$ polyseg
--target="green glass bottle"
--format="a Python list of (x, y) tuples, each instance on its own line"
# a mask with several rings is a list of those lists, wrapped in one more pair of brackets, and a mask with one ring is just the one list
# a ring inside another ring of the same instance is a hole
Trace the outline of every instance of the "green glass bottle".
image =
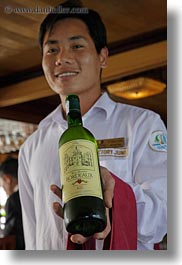
[(92, 133), (82, 126), (82, 119), (80, 109), (80, 104), (78, 96), (74, 95), (68, 95), (66, 98), (66, 112), (68, 124), (68, 129), (61, 135), (59, 142), (59, 151), (61, 175), (62, 193), (62, 197), (64, 205), (63, 209), (64, 213), (64, 220), (67, 231), (72, 234), (81, 234), (86, 237), (90, 236), (105, 229), (107, 223), (106, 218), (105, 208), (103, 200), (98, 154), (98, 150), (97, 143)]

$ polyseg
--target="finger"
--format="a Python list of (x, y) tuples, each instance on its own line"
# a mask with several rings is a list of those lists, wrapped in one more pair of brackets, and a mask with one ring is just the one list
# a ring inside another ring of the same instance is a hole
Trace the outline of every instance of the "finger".
[(101, 232), (97, 233), (94, 234), (94, 238), (100, 240), (105, 239), (110, 232), (111, 231), (111, 227), (109, 215), (109, 210), (110, 209), (106, 208), (107, 223), (107, 225), (105, 229)]
[(112, 193), (113, 192), (109, 190), (105, 190), (104, 193), (104, 203), (107, 208), (112, 208), (112, 203), (113, 195), (111, 195)]
[(56, 185), (51, 185), (50, 187), (51, 191), (61, 199), (62, 199), (62, 192), (60, 188)]
[(57, 215), (62, 218), (64, 218), (63, 212), (63, 208), (62, 207), (58, 202), (54, 202), (53, 205), (53, 209), (56, 214)]
[(71, 236), (70, 239), (73, 243), (80, 244), (84, 244), (88, 239), (88, 237), (85, 237), (79, 234), (75, 234)]
[(104, 197), (104, 202), (106, 207), (111, 208), (112, 206), (112, 200), (114, 195), (114, 191), (115, 181), (112, 176), (111, 174), (106, 168), (102, 167), (100, 168), (101, 172), (102, 181)]

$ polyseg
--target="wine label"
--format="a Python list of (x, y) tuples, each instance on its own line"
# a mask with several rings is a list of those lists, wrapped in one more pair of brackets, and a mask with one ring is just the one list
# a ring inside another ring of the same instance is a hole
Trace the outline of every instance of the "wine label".
[(62, 191), (63, 195), (63, 202), (65, 203), (71, 199), (82, 196), (94, 196), (103, 199), (102, 195), (102, 191), (99, 170), (98, 158), (96, 148), (94, 143), (87, 140), (80, 139), (78, 140), (73, 140), (66, 143), (61, 146), (59, 150), (60, 163), (61, 175)]

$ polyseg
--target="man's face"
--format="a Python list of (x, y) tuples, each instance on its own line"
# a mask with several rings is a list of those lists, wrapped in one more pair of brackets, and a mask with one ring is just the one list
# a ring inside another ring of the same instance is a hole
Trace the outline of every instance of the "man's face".
[(43, 47), (43, 57), (42, 64), (46, 79), (50, 86), (54, 91), (62, 96), (65, 96), (72, 93), (79, 95), (84, 94), (88, 96), (90, 93), (94, 93), (100, 91), (100, 71), (107, 59), (107, 48), (102, 49), (100, 54), (97, 53), (94, 43), (89, 33), (86, 25), (81, 20), (73, 18), (69, 18), (57, 22), (54, 26), (51, 32), (47, 32), (44, 38)]

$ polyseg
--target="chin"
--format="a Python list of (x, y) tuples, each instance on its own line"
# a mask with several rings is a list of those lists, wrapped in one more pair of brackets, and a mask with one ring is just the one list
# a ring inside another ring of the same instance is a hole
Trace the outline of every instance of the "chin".
[(68, 86), (63, 87), (65, 86), (59, 87), (57, 86), (56, 88), (54, 85), (54, 88), (52, 88), (53, 91), (58, 94), (63, 96), (67, 96), (69, 94), (78, 94), (80, 93), (80, 89), (79, 91), (77, 87), (77, 89), (72, 87), (73, 88), (69, 88)]

